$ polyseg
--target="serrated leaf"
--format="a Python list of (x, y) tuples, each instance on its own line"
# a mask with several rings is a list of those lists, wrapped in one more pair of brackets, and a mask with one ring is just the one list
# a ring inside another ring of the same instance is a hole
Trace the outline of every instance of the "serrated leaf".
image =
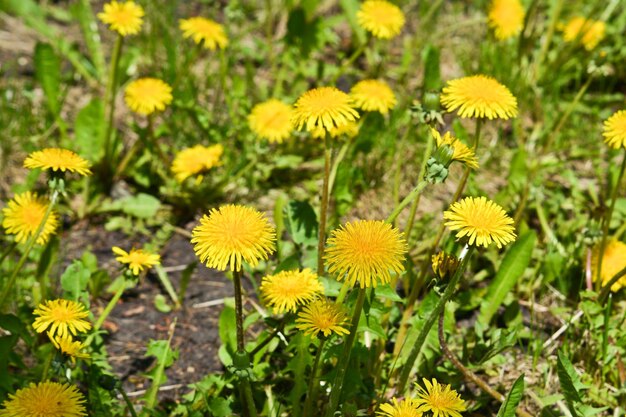
[(99, 98), (93, 98), (87, 105), (80, 110), (76, 117), (74, 127), (75, 150), (88, 160), (95, 161), (99, 160), (103, 154), (103, 138), (102, 131), (104, 127), (104, 108), (102, 102)]
[(570, 411), (574, 417), (578, 417), (579, 415), (574, 405), (574, 403), (582, 401), (576, 385), (580, 386), (580, 380), (569, 359), (560, 352), (558, 352), (557, 365), (557, 373), (562, 391)]
[(503, 403), (500, 408), (496, 417), (515, 417), (517, 407), (522, 399), (524, 388), (524, 375), (522, 374), (513, 384)]
[(80, 261), (75, 261), (68, 266), (61, 277), (61, 285), (65, 293), (65, 298), (75, 301), (79, 299), (81, 292), (86, 289), (91, 273)]
[(219, 397), (214, 397), (208, 401), (208, 408), (212, 416), (217, 417), (229, 417), (233, 415), (233, 412), (231, 407), (231, 403), (229, 400)]
[(51, 45), (46, 43), (37, 43), (35, 50), (34, 57), (35, 75), (37, 80), (41, 85), (45, 95), (48, 107), (52, 114), (58, 115), (60, 110), (60, 94), (61, 72), (61, 63), (59, 58), (55, 53)]

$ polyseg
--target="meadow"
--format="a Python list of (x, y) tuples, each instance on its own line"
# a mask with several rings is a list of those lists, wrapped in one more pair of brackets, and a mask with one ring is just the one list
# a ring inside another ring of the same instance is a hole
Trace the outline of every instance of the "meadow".
[(626, 45), (626, 4), (619, 0), (337, 0), (184, 0), (0, 0), (0, 323), (0, 417), (159, 416), (194, 417), (206, 416), (551, 417), (626, 416)]

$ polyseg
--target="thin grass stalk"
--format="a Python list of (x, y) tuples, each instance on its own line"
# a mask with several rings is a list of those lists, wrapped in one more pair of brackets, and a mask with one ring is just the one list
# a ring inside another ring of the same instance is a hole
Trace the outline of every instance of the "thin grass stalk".
[(318, 371), (321, 360), (324, 345), (326, 341), (326, 338), (321, 338), (311, 371), (305, 403), (303, 411), (302, 417), (307, 417), (308, 413), (311, 408), (317, 401), (317, 397), (319, 389), (319, 378)]
[(116, 389), (121, 395), (131, 415), (131, 417), (138, 417), (133, 405), (125, 391), (121, 385), (119, 385)]
[(327, 132), (324, 139), (325, 150), (324, 155), (325, 164), (324, 165), (324, 172), (320, 211), (320, 217), (318, 239), (317, 275), (322, 276), (324, 273), (324, 262), (323, 258), (324, 250), (327, 215), (329, 195), (329, 183), (331, 159), (331, 146)]
[[(411, 207), (409, 217), (405, 229), (405, 235), (409, 244), (409, 253), (411, 248), (410, 243), (410, 237), (411, 233), (414, 223), (421, 195), (414, 200), (414, 201)], [(420, 167), (420, 172), (418, 178), (423, 178), (425, 174), (428, 160), (430, 157), (434, 140), (433, 134), (428, 134), (426, 146), (422, 161)]]
[[(396, 161), (394, 175), (393, 198), (393, 203), (397, 206), (400, 201), (400, 196), (399, 198), (402, 173), (401, 170), (403, 165), (400, 160), (403, 159), (403, 154), (405, 149), (408, 136), (411, 129), (409, 125), (404, 134), (401, 138), (397, 145), (396, 150)], [(419, 178), (423, 178), (421, 175)]]
[(106, 123), (104, 131), (104, 168), (106, 173), (111, 172), (111, 167), (113, 152), (111, 140), (112, 134), (115, 109), (115, 101), (119, 64), (124, 38), (122, 35), (118, 35), (115, 42), (111, 58), (110, 65), (108, 82), (105, 92), (105, 101), (108, 111), (107, 123)]
[(410, 204), (421, 195), (421, 193), (430, 183), (425, 180), (421, 180), (417, 185), (395, 208), (391, 214), (387, 217), (386, 222), (393, 224), (397, 218), (404, 208)]
[(98, 318), (94, 324), (92, 332), (85, 341), (84, 345), (89, 346), (93, 340), (98, 331), (101, 327), (106, 319), (110, 314), (121, 298), (124, 292), (128, 287), (126, 280), (123, 285), (118, 288), (114, 295), (109, 301), (105, 308)]

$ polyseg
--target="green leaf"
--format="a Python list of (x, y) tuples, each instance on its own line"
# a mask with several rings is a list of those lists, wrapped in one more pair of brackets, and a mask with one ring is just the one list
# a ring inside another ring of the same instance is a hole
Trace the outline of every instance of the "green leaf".
[(93, 98), (87, 105), (80, 110), (76, 117), (74, 127), (75, 151), (79, 152), (84, 157), (90, 160), (95, 161), (99, 160), (103, 155), (103, 138), (102, 131), (104, 127), (104, 108), (102, 102), (99, 98)]
[(89, 0), (79, 0), (70, 6), (71, 12), (78, 21), (82, 32), (85, 44), (93, 62), (98, 78), (103, 80), (106, 68), (103, 51), (97, 23)]
[(81, 293), (86, 289), (91, 273), (80, 261), (75, 261), (68, 266), (61, 277), (61, 285), (65, 293), (64, 297), (71, 300), (76, 301), (79, 299)]
[(423, 53), (424, 65), (424, 75), (423, 88), (424, 92), (431, 91), (439, 91), (442, 83), (441, 79), (440, 62), (440, 50), (432, 45), (427, 45)]
[(224, 305), (224, 307), (219, 317), (218, 323), (220, 339), (223, 345), (231, 352), (235, 352), (236, 348), (236, 319), (234, 307), (234, 299), (226, 299)]
[(577, 387), (581, 387), (581, 383), (577, 373), (568, 358), (559, 351), (558, 353), (557, 366), (557, 373), (562, 391), (570, 411), (574, 417), (580, 417), (575, 408), (574, 403), (582, 401)]
[(45, 95), (47, 104), (49, 109), (53, 115), (57, 116), (60, 111), (60, 94), (61, 72), (61, 63), (59, 58), (55, 53), (51, 45), (46, 43), (37, 43), (35, 49), (34, 57), (35, 75), (37, 80), (41, 85)]
[(173, 335), (173, 331), (172, 330), (168, 340), (150, 340), (147, 349), (146, 356), (152, 356), (156, 357), (157, 363), (156, 367), (146, 374), (152, 380), (152, 384), (144, 396), (145, 407), (149, 409), (155, 407), (159, 387), (166, 382), (165, 369), (173, 364), (178, 357), (178, 351), (172, 351), (170, 347), (171, 339)]
[(154, 305), (157, 310), (163, 313), (167, 313), (171, 311), (172, 309), (170, 305), (168, 305), (167, 300), (165, 296), (161, 294), (157, 294), (154, 299)]
[(154, 217), (161, 206), (160, 200), (149, 194), (140, 193), (139, 195), (128, 197), (123, 199), (122, 210), (125, 213), (138, 218), (148, 219)]
[(318, 230), (318, 223), (316, 214), (311, 205), (305, 201), (291, 201), (287, 204), (286, 211), (286, 227), (294, 242), (299, 245), (306, 245), (315, 246), (317, 242)]
[(385, 284), (387, 285), (383, 285), (376, 287), (375, 291), (377, 296), (381, 297), (386, 298), (394, 302), (402, 302), (403, 300), (397, 293), (389, 284)]
[(524, 375), (522, 374), (513, 384), (502, 405), (500, 408), (496, 417), (515, 417), (517, 407), (522, 399), (524, 388)]
[(208, 401), (208, 408), (212, 416), (217, 417), (228, 417), (233, 415), (233, 412), (231, 408), (231, 403), (229, 400), (219, 397), (214, 397)]
[(478, 321), (482, 324), (487, 325), (495, 314), (509, 292), (513, 288), (528, 266), (530, 262), (532, 253), (536, 239), (536, 234), (533, 230), (529, 230), (516, 241), (507, 252), (504, 258), (493, 282), (490, 284), (487, 295), (481, 306)]

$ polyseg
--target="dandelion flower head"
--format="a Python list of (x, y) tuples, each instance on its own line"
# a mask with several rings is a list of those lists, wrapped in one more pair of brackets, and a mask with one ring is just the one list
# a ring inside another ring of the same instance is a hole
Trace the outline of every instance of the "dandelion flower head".
[[(21, 243), (25, 242), (36, 233), (44, 217), (49, 205), (48, 200), (33, 193), (27, 191), (23, 193), (15, 195), (13, 199), (2, 210), (4, 218), (2, 222), (2, 226), (7, 234), (16, 234), (15, 241)], [(41, 245), (45, 244), (54, 233), (59, 224), (58, 215), (53, 211), (51, 211), (36, 242)]]
[(482, 75), (476, 75), (448, 81), (441, 96), (441, 102), (447, 111), (451, 112), (458, 109), (458, 115), (463, 118), (482, 118), (486, 117), (489, 119), (500, 118), (505, 120), (517, 116), (517, 100), (512, 94), (509, 89), (494, 79), (490, 77)]
[(140, 30), (143, 23), (144, 9), (133, 1), (119, 2), (115, 1), (105, 4), (102, 12), (98, 13), (98, 17), (103, 23), (108, 24), (110, 29), (117, 32), (122, 36), (125, 36), (137, 34)]
[(345, 312), (341, 306), (335, 303), (325, 299), (317, 299), (304, 307), (298, 314), (296, 321), (296, 327), (307, 335), (317, 336), (321, 332), (326, 338), (332, 334), (343, 335), (349, 334), (349, 330), (345, 328), (348, 318)]
[(276, 236), (274, 228), (263, 214), (253, 208), (239, 205), (226, 205), (217, 209), (213, 209), (201, 218), (200, 224), (193, 229), (191, 242), (194, 246), (194, 250), (201, 262), (205, 263), (207, 267), (224, 270), (228, 267), (234, 271), (242, 270), (242, 261), (253, 267), (257, 266), (261, 259), (268, 259), (268, 256), (274, 252)]
[(432, 412), (434, 417), (463, 417), (460, 413), (466, 410), (465, 401), (461, 399), (459, 394), (448, 385), (439, 384), (436, 379), (432, 378), (432, 383), (424, 378), (423, 381), (425, 387), (415, 384), (418, 391), (418, 399), (414, 400), (419, 412)]
[(276, 274), (265, 276), (262, 280), (260, 288), (261, 293), (268, 304), (273, 307), (274, 313), (279, 314), (288, 311), (295, 312), (298, 306), (311, 301), (321, 294), (323, 294), (324, 288), (316, 274), (308, 268), (302, 270), (282, 271)]
[(606, 25), (603, 21), (597, 21), (578, 16), (571, 19), (563, 28), (564, 36), (565, 41), (571, 42), (577, 39), (581, 41), (586, 50), (591, 51), (601, 42), (605, 35)]
[(206, 172), (215, 167), (220, 166), (224, 148), (221, 144), (218, 144), (206, 147), (201, 145), (197, 145), (190, 148), (184, 149), (178, 152), (172, 163), (171, 169), (175, 176), (178, 182), (183, 182), (189, 177)]
[(210, 19), (199, 17), (193, 17), (186, 19), (181, 19), (179, 22), (179, 26), (183, 33), (183, 38), (192, 38), (197, 45), (204, 41), (204, 47), (210, 50), (223, 49), (228, 45), (228, 39), (222, 25)]
[(122, 264), (126, 265), (133, 275), (139, 275), (140, 272), (153, 266), (160, 264), (160, 254), (154, 254), (145, 250), (132, 248), (129, 253), (118, 247), (113, 247), (112, 249), (113, 253), (117, 255), (116, 260)]
[(516, 36), (522, 31), (524, 24), (525, 12), (520, 0), (492, 0), (488, 15), (489, 26), (493, 29), (497, 39), (504, 40)]
[(91, 165), (89, 162), (70, 150), (58, 148), (47, 148), (42, 150), (33, 152), (24, 160), (24, 168), (35, 169), (39, 168), (44, 170), (61, 171), (63, 172), (68, 171), (73, 173), (75, 172), (83, 176), (91, 175), (90, 167)]
[(128, 107), (133, 111), (139, 114), (145, 115), (149, 115), (157, 111), (163, 111), (172, 101), (172, 88), (166, 83), (159, 79), (147, 77), (135, 80), (128, 84), (125, 90), (125, 101)]
[(626, 110), (620, 110), (607, 119), (604, 123), (603, 135), (608, 146), (617, 149), (622, 148), (626, 149)]
[(85, 398), (74, 385), (65, 384), (49, 381), (36, 383), (32, 383), (27, 387), (20, 389), (14, 394), (9, 394), (8, 399), (2, 404), (3, 408), (0, 411), (0, 417), (78, 417), (87, 415), (84, 404)]
[(61, 299), (43, 301), (33, 312), (36, 317), (33, 326), (38, 333), (48, 330), (50, 337), (59, 336), (63, 337), (70, 334), (75, 335), (81, 332), (85, 332), (91, 329), (91, 324), (86, 320), (88, 313), (83, 304), (74, 301)]
[(499, 248), (515, 240), (516, 236), (514, 230), (513, 221), (499, 205), (483, 197), (468, 197), (460, 201), (453, 203), (448, 210), (444, 212), (443, 216), (446, 221), (445, 225), (453, 231), (457, 231), (456, 238), (468, 237), (470, 245), (482, 246), (487, 247), (494, 241)]
[(469, 168), (476, 169), (479, 167), (477, 158), (473, 150), (468, 147), (458, 139), (452, 136), (450, 132), (446, 132), (443, 137), (440, 134), (436, 129), (431, 128), (431, 133), (435, 140), (437, 147), (445, 146), (447, 145), (453, 148), (453, 153), (452, 159), (466, 164)]
[(269, 100), (254, 106), (248, 118), (248, 120), (251, 130), (260, 137), (266, 139), (271, 143), (281, 143), (286, 139), (290, 137), (293, 130), (293, 124), (292, 119), (293, 115), (293, 111), (292, 107), (275, 98)]
[(329, 131), (336, 127), (340, 127), (357, 120), (359, 116), (357, 112), (353, 107), (352, 100), (349, 95), (334, 87), (323, 87), (310, 90), (306, 92), (296, 101), (292, 120), (297, 130), (305, 127), (307, 131), (312, 132), (319, 128)]
[(405, 17), (401, 9), (388, 1), (378, 0), (367, 0), (362, 4), (360, 9), (357, 13), (357, 21), (359, 25), (376, 37), (383, 39), (390, 39), (398, 35), (401, 31), (405, 23)]
[[(597, 273), (598, 267), (600, 249), (600, 245), (597, 245), (592, 252), (591, 263), (593, 278), (595, 282), (600, 281), (602, 286), (607, 285), (610, 279), (626, 267), (626, 244), (615, 239), (607, 240), (604, 250), (604, 254), (602, 258), (601, 272), (599, 278)], [(626, 285), (626, 277), (622, 277), (611, 286), (611, 291), (616, 292)]]
[(394, 397), (390, 403), (386, 403), (381, 405), (377, 415), (381, 417), (422, 417), (423, 414), (416, 409), (415, 400), (411, 399), (406, 399), (399, 401)]
[(52, 336), (48, 333), (50, 339), (55, 348), (59, 350), (64, 354), (70, 357), (73, 363), (78, 358), (84, 359), (89, 358), (89, 354), (84, 352), (85, 347), (82, 342), (73, 339), (71, 335), (67, 334), (63, 336)]
[(396, 97), (390, 87), (384, 81), (376, 80), (364, 80), (355, 84), (351, 89), (350, 94), (353, 100), (355, 107), (359, 108), (365, 111), (377, 111), (384, 115), (386, 115), (397, 103)]
[(391, 278), (391, 272), (400, 273), (404, 270), (404, 256), (407, 251), (407, 245), (402, 233), (391, 225), (383, 221), (359, 220), (345, 225), (333, 231), (327, 242), (326, 252), (324, 258), (328, 267), (328, 271), (336, 275), (338, 280), (346, 279), (353, 286), (358, 282), (361, 288), (376, 287), (378, 283), (384, 284), (389, 282)]

